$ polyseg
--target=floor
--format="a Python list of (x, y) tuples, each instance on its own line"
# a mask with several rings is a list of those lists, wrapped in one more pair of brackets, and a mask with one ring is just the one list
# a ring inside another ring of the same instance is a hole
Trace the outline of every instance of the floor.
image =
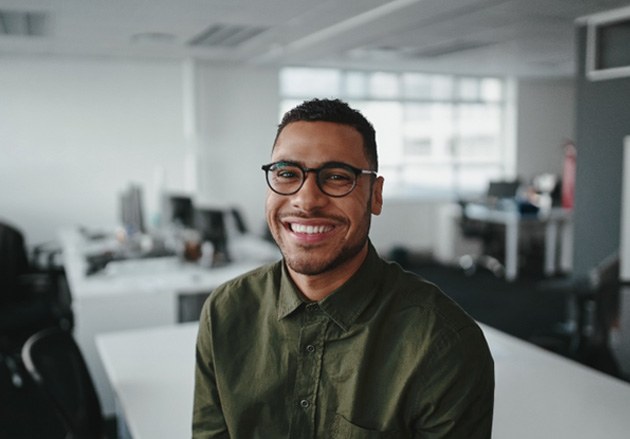
[(570, 282), (569, 278), (560, 276), (552, 278), (545, 277), (535, 264), (531, 267), (526, 267), (519, 279), (510, 283), (488, 270), (481, 268), (471, 274), (456, 265), (445, 266), (426, 258), (403, 257), (399, 254), (391, 257), (407, 269), (416, 273), (436, 284), (476, 320), (517, 337), (619, 378), (629, 379), (620, 375), (618, 366), (610, 351), (604, 343), (594, 342), (589, 338), (580, 337), (574, 332), (568, 332), (566, 324), (569, 316), (566, 285)]

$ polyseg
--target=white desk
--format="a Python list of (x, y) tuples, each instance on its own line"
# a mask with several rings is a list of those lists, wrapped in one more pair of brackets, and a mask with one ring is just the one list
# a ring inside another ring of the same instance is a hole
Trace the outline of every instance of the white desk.
[[(630, 431), (630, 385), (519, 340), (488, 327), (483, 327), (495, 361), (496, 386), (493, 439), (536, 439), (557, 438), (588, 439), (596, 438), (625, 439)], [(125, 420), (133, 439), (166, 439), (190, 437), (193, 391), (194, 349), (197, 327), (196, 323), (162, 328), (157, 328), (99, 335), (97, 345), (118, 399), (120, 414)]]
[(505, 225), (505, 267), (506, 279), (513, 280), (518, 276), (519, 229), (522, 222), (534, 222), (543, 224), (545, 228), (545, 255), (544, 270), (547, 275), (552, 275), (558, 272), (558, 240), (559, 234), (561, 239), (560, 258), (561, 269), (567, 271), (571, 268), (572, 238), (572, 211), (561, 208), (553, 208), (549, 211), (536, 214), (526, 214), (522, 215), (516, 210), (503, 210), (491, 208), (481, 204), (470, 203), (465, 208), (467, 217), (475, 220)]
[(191, 434), (192, 408), (193, 404), (195, 342), (198, 323), (188, 323), (167, 327), (153, 328), (97, 335), (96, 344), (110, 381), (115, 391), (117, 399), (116, 407), (119, 423), (125, 423), (119, 429), (123, 439), (126, 430), (133, 439), (145, 438), (160, 439), (190, 438)]
[(168, 325), (178, 323), (178, 299), (180, 295), (192, 292), (209, 292), (218, 285), (258, 266), (265, 262), (279, 259), (279, 253), (274, 246), (253, 249), (249, 258), (243, 248), (234, 248), (239, 255), (238, 262), (222, 267), (207, 269), (195, 264), (182, 262), (175, 257), (133, 260), (111, 263), (104, 271), (88, 276), (84, 275), (86, 267), (85, 252), (96, 246), (108, 246), (108, 242), (89, 242), (84, 240), (78, 232), (69, 229), (60, 236), (64, 251), (64, 261), (72, 297), (75, 320), (74, 335), (85, 357), (100, 397), (104, 414), (111, 415), (115, 411), (113, 393), (95, 346), (95, 336), (101, 333), (129, 329)]

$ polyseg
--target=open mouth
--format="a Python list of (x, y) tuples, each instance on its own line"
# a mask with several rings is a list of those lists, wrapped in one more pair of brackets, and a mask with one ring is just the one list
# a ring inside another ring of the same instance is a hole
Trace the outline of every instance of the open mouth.
[(291, 231), (299, 234), (314, 235), (326, 233), (331, 231), (334, 227), (330, 225), (309, 225), (294, 223), (289, 223), (288, 226)]

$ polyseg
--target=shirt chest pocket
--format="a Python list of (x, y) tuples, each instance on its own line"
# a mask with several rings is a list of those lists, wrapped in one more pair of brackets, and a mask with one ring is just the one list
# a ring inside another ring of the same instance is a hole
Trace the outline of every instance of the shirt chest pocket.
[(336, 414), (332, 427), (331, 436), (332, 439), (390, 439), (403, 438), (405, 437), (401, 432), (389, 430), (390, 431), (379, 431), (363, 427), (353, 423), (343, 417), (343, 416)]

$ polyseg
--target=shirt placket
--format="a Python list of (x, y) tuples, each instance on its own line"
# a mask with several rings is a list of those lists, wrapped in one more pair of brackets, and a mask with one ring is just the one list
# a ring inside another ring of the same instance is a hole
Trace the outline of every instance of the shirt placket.
[(321, 368), (323, 355), (324, 337), (329, 319), (321, 310), (318, 304), (313, 303), (307, 305), (305, 311), (299, 339), (297, 361), (296, 382), (293, 400), (294, 409), (292, 411), (290, 438), (316, 438), (315, 426), (318, 403), (318, 392), (321, 375)]

